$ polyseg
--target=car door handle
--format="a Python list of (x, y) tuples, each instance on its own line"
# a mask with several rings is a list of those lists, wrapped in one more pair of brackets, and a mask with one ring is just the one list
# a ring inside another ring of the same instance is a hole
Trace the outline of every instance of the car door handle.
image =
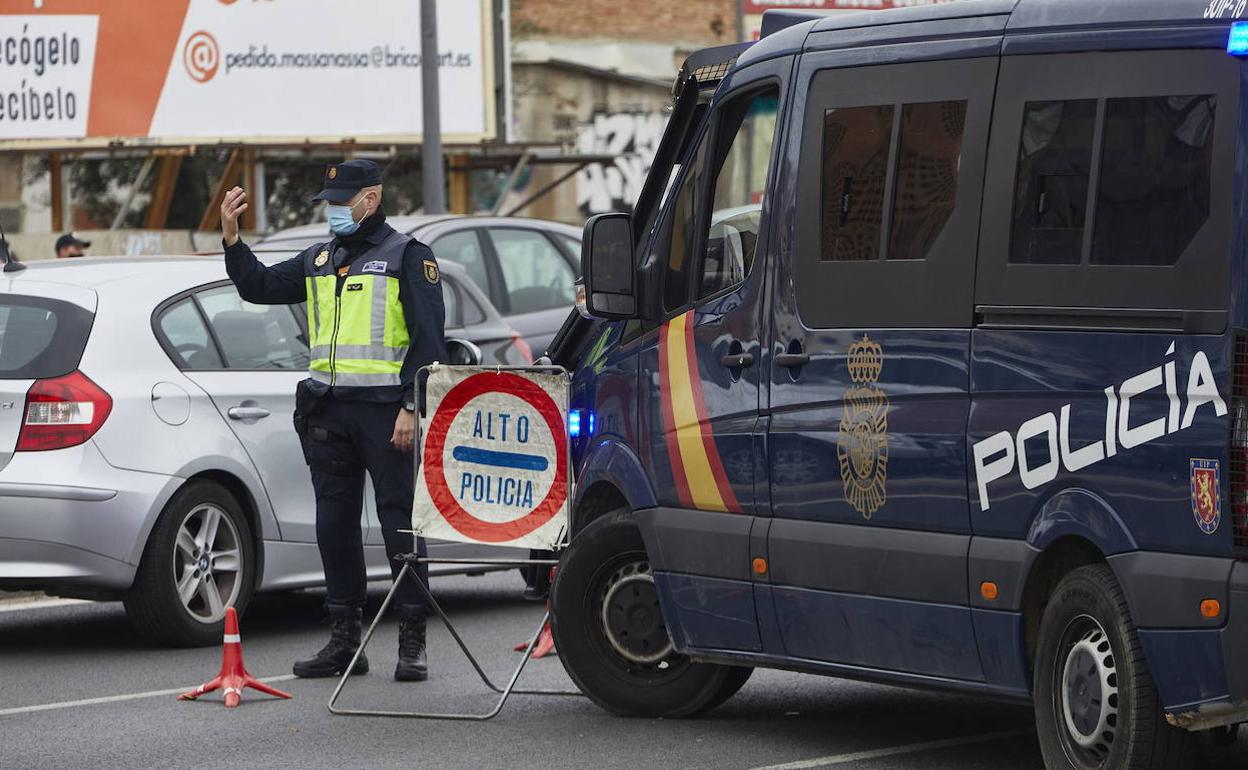
[(238, 406), (230, 408), (227, 413), (231, 419), (237, 420), (260, 419), (268, 416), (272, 413), (263, 407), (249, 406)]
[(803, 353), (782, 353), (775, 356), (774, 361), (777, 366), (788, 368), (797, 368), (808, 364), (810, 360), (809, 354)]
[(720, 360), (722, 365), (731, 369), (741, 369), (749, 367), (754, 364), (754, 358), (753, 354), (741, 352), (742, 353), (734, 353), (722, 356)]

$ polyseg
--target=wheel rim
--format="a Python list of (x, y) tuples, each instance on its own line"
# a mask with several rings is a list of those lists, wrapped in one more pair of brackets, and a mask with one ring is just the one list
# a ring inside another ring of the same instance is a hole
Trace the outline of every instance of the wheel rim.
[(672, 653), (673, 646), (663, 624), (657, 590), (647, 562), (641, 561), (628, 564), (615, 571), (608, 579), (601, 611), (602, 624), (607, 640), (620, 655), (630, 662), (647, 666), (659, 663)]
[[(641, 679), (653, 684), (678, 676), (690, 665), (690, 660), (675, 651), (662, 620), (650, 566), (643, 552), (625, 552), (599, 566), (591, 580), (591, 589), (586, 596), (586, 617), (592, 642), (598, 652), (605, 669), (628, 680)], [(621, 629), (631, 629), (627, 636), (620, 633)]]
[(215, 623), (224, 617), (226, 608), (233, 605), (237, 599), (242, 585), (243, 558), (238, 530), (225, 511), (213, 503), (204, 503), (190, 509), (177, 530), (173, 556), (173, 577), (178, 598), (188, 615), (196, 621), (207, 624)]
[(1055, 670), (1054, 697), (1065, 728), (1062, 743), (1068, 757), (1077, 767), (1099, 768), (1111, 751), (1117, 733), (1119, 709), (1119, 692), (1115, 659), (1108, 636), (1099, 622), (1088, 616), (1079, 616), (1069, 625), (1063, 635), (1060, 650), (1064, 651), (1064, 660), (1059, 672)]

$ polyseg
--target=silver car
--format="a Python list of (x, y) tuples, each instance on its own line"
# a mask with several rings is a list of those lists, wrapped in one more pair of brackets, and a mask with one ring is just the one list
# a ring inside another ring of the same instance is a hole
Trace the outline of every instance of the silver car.
[[(542, 355), (572, 308), (575, 300), (574, 280), (580, 269), (581, 231), (574, 227), (544, 220), (504, 217), (447, 216), (390, 216), (386, 221), (397, 229), (429, 245), (440, 264), (454, 263), (461, 265), (486, 293), (508, 323), (520, 333), (535, 357)], [(301, 250), (328, 238), (327, 225), (320, 223), (281, 230), (259, 241), (253, 248), (259, 253), (264, 250)]]
[[(244, 610), (253, 592), (315, 586), (324, 583), (315, 538), (315, 505), (308, 471), (291, 421), (295, 384), (307, 375), (306, 313), (298, 306), (255, 306), (240, 300), (219, 257), (69, 260), (32, 263), (22, 272), (0, 274), (0, 589), (41, 589), (62, 596), (121, 600), (138, 631), (164, 644), (219, 644), (225, 606)], [(442, 270), (451, 362), (524, 363), (511, 330), (461, 267), (447, 263)], [(390, 577), (370, 484), (362, 527), (370, 579)], [(438, 543), (430, 552), (471, 558), (472, 548)]]

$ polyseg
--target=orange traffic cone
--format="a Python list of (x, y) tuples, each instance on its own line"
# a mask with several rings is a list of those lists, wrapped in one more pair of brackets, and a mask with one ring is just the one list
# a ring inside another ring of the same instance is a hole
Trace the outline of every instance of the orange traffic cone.
[[(551, 623), (548, 618), (540, 632), (531, 657), (536, 659), (540, 659), (552, 654), (557, 654), (553, 637)], [(524, 652), (528, 646), (528, 642), (516, 645), (513, 649), (517, 652)], [(556, 568), (552, 567), (549, 574), (549, 583), (553, 585)], [(545, 610), (550, 611), (550, 601), (548, 597)]]
[(270, 686), (252, 677), (245, 668), (236, 612), (232, 606), (226, 609), (224, 628), (224, 640), (222, 668), (217, 677), (193, 690), (178, 696), (178, 700), (196, 700), (200, 695), (220, 689), (224, 689), (224, 703), (227, 708), (237, 707), (241, 701), (242, 690), (245, 686), (280, 698), (291, 699), (291, 695)]
[[(548, 619), (541, 630), (536, 644), (533, 649), (532, 658), (539, 659), (556, 653), (550, 621)], [(515, 646), (514, 651), (523, 652), (528, 646), (527, 642)]]

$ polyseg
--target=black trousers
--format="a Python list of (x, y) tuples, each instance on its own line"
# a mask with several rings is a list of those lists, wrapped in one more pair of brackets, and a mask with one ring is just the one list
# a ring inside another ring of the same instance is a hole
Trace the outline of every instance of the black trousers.
[[(393, 556), (415, 552), (424, 557), (428, 553), (424, 539), (418, 537), (413, 550), (413, 536), (399, 531), (411, 529), (415, 459), (411, 451), (399, 451), (389, 444), (401, 404), (339, 399), (327, 395), (316, 413), (308, 421), (306, 448), (316, 499), (317, 541), (326, 578), (328, 604), (361, 607), (366, 602), (366, 575), (361, 528), (365, 472), (371, 477), (375, 492), (376, 507), (393, 576), (397, 577), (402, 565), (393, 561)], [(420, 589), (409, 578), (400, 588), (394, 600), (402, 613), (424, 615), (427, 611)], [(421, 580), (428, 585), (428, 567), (422, 563), (416, 570)]]

